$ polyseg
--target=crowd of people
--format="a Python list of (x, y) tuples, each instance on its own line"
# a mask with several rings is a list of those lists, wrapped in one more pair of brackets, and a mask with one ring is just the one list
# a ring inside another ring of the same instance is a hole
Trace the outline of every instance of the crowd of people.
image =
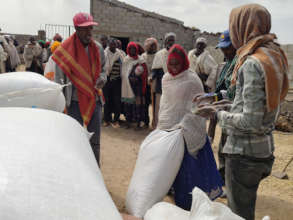
[[(92, 40), (93, 26), (98, 25), (88, 13), (78, 13), (73, 19), (76, 32), (63, 42), (61, 35), (56, 35), (53, 43), (38, 42), (32, 37), (24, 49), (25, 70), (41, 73), (51, 80), (61, 84), (67, 84), (64, 90), (66, 100), (67, 114), (73, 117), (90, 132), (94, 132), (91, 143), (98, 165), (100, 160), (100, 129), (103, 119), (103, 127), (111, 126), (116, 129), (122, 126), (128, 129), (134, 126), (136, 130), (151, 128), (169, 131), (182, 127), (185, 144), (185, 153), (181, 167), (174, 184), (175, 204), (185, 209), (190, 209), (191, 201), (190, 192), (194, 186), (198, 186), (213, 199), (222, 193), (221, 188), (224, 184), (227, 193), (228, 205), (235, 213), (248, 220), (254, 219), (255, 205), (258, 187), (261, 180), (270, 174), (274, 160), (274, 144), (272, 133), (281, 102), (288, 92), (288, 65), (286, 57), (276, 40), (276, 35), (270, 33), (271, 25), (271, 16), (267, 9), (257, 4), (250, 4), (233, 9), (230, 15), (229, 28), (222, 33), (216, 48), (221, 50), (225, 58), (223, 65), (217, 63), (207, 49), (207, 40), (201, 37), (196, 40), (194, 47), (188, 54), (176, 41), (176, 34), (172, 32), (165, 34), (163, 49), (159, 48), (158, 41), (152, 37), (146, 39), (143, 46), (136, 42), (129, 42), (125, 53), (121, 48), (121, 41), (102, 35), (99, 42)], [(2, 37), (0, 46), (1, 70), (14, 71), (20, 61), (15, 49), (16, 40), (12, 38)], [(217, 122), (222, 129), (218, 155), (219, 165), (217, 170), (211, 147)], [(206, 128), (206, 119), (210, 120), (208, 132)], [(149, 114), (149, 105), (153, 108)]]
[(0, 73), (8, 72), (12, 72), (16, 71), (16, 69), (21, 63), (19, 55), (17, 49), (15, 48), (19, 45), (17, 41), (13, 35), (12, 36), (6, 35), (0, 35)]

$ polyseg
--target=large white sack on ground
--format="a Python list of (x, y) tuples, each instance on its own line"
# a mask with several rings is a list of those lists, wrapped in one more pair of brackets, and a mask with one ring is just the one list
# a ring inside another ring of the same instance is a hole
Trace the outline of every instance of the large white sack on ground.
[(155, 130), (146, 137), (141, 146), (136, 164), (126, 197), (126, 210), (132, 215), (139, 217), (143, 217), (148, 209), (158, 202), (162, 201), (162, 200), (169, 190), (175, 179), (181, 165), (184, 153), (184, 142), (182, 132), (181, 130), (175, 130), (170, 132), (159, 130)]
[(192, 207), (190, 212), (184, 210), (174, 205), (163, 202), (158, 203), (148, 210), (144, 217), (144, 220), (163, 220), (161, 219), (168, 220), (204, 220), (244, 220), (244, 219), (235, 214), (225, 205), (221, 203), (211, 201), (207, 195), (202, 191), (199, 188), (195, 187), (192, 193), (193, 198)]
[(25, 108), (0, 108), (0, 120), (1, 124), (0, 131), (1, 136), (0, 155), (0, 219), (7, 220), (114, 220), (122, 220), (121, 216), (114, 204), (105, 186), (102, 175), (97, 164), (88, 139), (87, 133), (81, 125), (75, 120), (64, 114), (48, 110)]
[(14, 72), (8, 73), (0, 74), (0, 107), (28, 107), (39, 108), (57, 111), (62, 112), (65, 107), (65, 98), (62, 92), (62, 87), (61, 85), (51, 81), (39, 74), (31, 72)]
[(144, 220), (189, 220), (189, 218), (190, 212), (189, 212), (178, 207), (170, 203), (164, 202), (160, 202), (156, 204), (153, 207), (147, 211), (144, 217)]
[(193, 198), (192, 205), (190, 213), (190, 220), (246, 220), (241, 217), (233, 213), (225, 204), (211, 201), (205, 192), (196, 187), (193, 190), (192, 194)]

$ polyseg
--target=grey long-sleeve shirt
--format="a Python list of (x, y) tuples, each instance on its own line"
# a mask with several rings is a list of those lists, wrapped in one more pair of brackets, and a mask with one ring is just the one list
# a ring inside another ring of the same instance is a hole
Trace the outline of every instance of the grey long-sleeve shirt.
[(252, 57), (248, 57), (247, 59), (238, 71), (238, 77), (236, 85), (236, 95), (230, 112), (220, 111), (217, 114), (218, 119), (221, 127), (227, 129), (228, 135), (227, 141), (222, 152), (229, 154), (237, 154), (255, 157), (258, 158), (265, 158), (271, 156), (274, 150), (274, 144), (272, 132), (274, 129), (274, 124), (277, 118), (279, 109), (278, 108), (271, 112), (267, 112), (266, 102), (265, 79), (265, 73), (261, 65), (258, 60)]

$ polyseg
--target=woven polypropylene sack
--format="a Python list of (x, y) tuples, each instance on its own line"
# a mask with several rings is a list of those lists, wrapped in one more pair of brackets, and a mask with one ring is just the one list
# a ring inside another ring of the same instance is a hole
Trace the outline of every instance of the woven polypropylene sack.
[(72, 118), (62, 113), (40, 109), (24, 108), (0, 108), (0, 118), (1, 124), (0, 131), (1, 135), (0, 156), (0, 220), (63, 220), (67, 219), (74, 220), (122, 220), (121, 216), (114, 204), (105, 186), (102, 175), (100, 171), (91, 148), (88, 134), (80, 124)]
[(57, 111), (62, 112), (65, 107), (65, 98), (62, 92), (63, 86), (49, 80), (43, 76), (39, 74), (31, 72), (14, 72), (10, 73), (6, 73), (0, 74), (0, 107), (20, 107), (39, 108)]
[(161, 202), (156, 204), (150, 209), (146, 213), (143, 220), (159, 220), (163, 219), (174, 220), (216, 220), (244, 220), (244, 219), (233, 213), (225, 204), (211, 201), (205, 192), (196, 187), (195, 186), (192, 193), (193, 199), (191, 211), (186, 211), (174, 205), (165, 202)]
[(225, 204), (218, 202), (214, 202), (210, 200), (206, 193), (199, 189), (199, 188), (195, 187), (193, 190), (192, 195), (193, 200), (192, 201), (192, 205), (190, 213), (190, 217), (189, 220), (244, 220), (243, 218), (233, 213)]
[(156, 204), (153, 207), (147, 211), (144, 217), (144, 220), (189, 220), (189, 218), (190, 212), (184, 210), (172, 204), (165, 202), (160, 202)]
[(175, 179), (180, 167), (184, 153), (184, 141), (181, 129), (179, 129), (169, 132), (160, 130), (156, 130), (146, 137), (141, 146), (135, 168), (128, 190), (126, 198), (126, 210), (132, 215), (139, 217), (143, 217), (148, 209), (158, 202), (160, 202), (169, 190)]

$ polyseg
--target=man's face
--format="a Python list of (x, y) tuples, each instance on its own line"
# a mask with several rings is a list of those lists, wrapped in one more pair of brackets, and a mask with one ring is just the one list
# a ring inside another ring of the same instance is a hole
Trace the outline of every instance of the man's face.
[(115, 41), (112, 41), (111, 43), (110, 41), (109, 48), (111, 52), (115, 52), (116, 48), (117, 45)]
[(206, 46), (206, 44), (202, 42), (198, 42), (200, 43), (197, 43), (195, 47), (196, 49), (196, 55), (199, 56), (204, 50)]
[(122, 49), (122, 44), (120, 40), (117, 40), (117, 48)]
[(221, 48), (221, 50), (223, 53), (226, 59), (231, 60), (235, 57), (236, 53), (236, 49), (234, 48), (232, 44), (228, 47), (226, 48)]
[(157, 51), (157, 45), (158, 44), (154, 43), (148, 48), (150, 49), (146, 52), (149, 54), (155, 54)]
[(170, 36), (166, 38), (165, 42), (165, 46), (167, 49), (168, 50), (172, 47), (175, 42), (175, 37), (174, 36)]
[(89, 26), (85, 27), (75, 27), (77, 35), (84, 46), (86, 46), (90, 43), (92, 38), (93, 26)]
[(102, 45), (104, 49), (107, 47), (108, 43), (108, 39), (106, 37), (102, 37), (100, 40)]

